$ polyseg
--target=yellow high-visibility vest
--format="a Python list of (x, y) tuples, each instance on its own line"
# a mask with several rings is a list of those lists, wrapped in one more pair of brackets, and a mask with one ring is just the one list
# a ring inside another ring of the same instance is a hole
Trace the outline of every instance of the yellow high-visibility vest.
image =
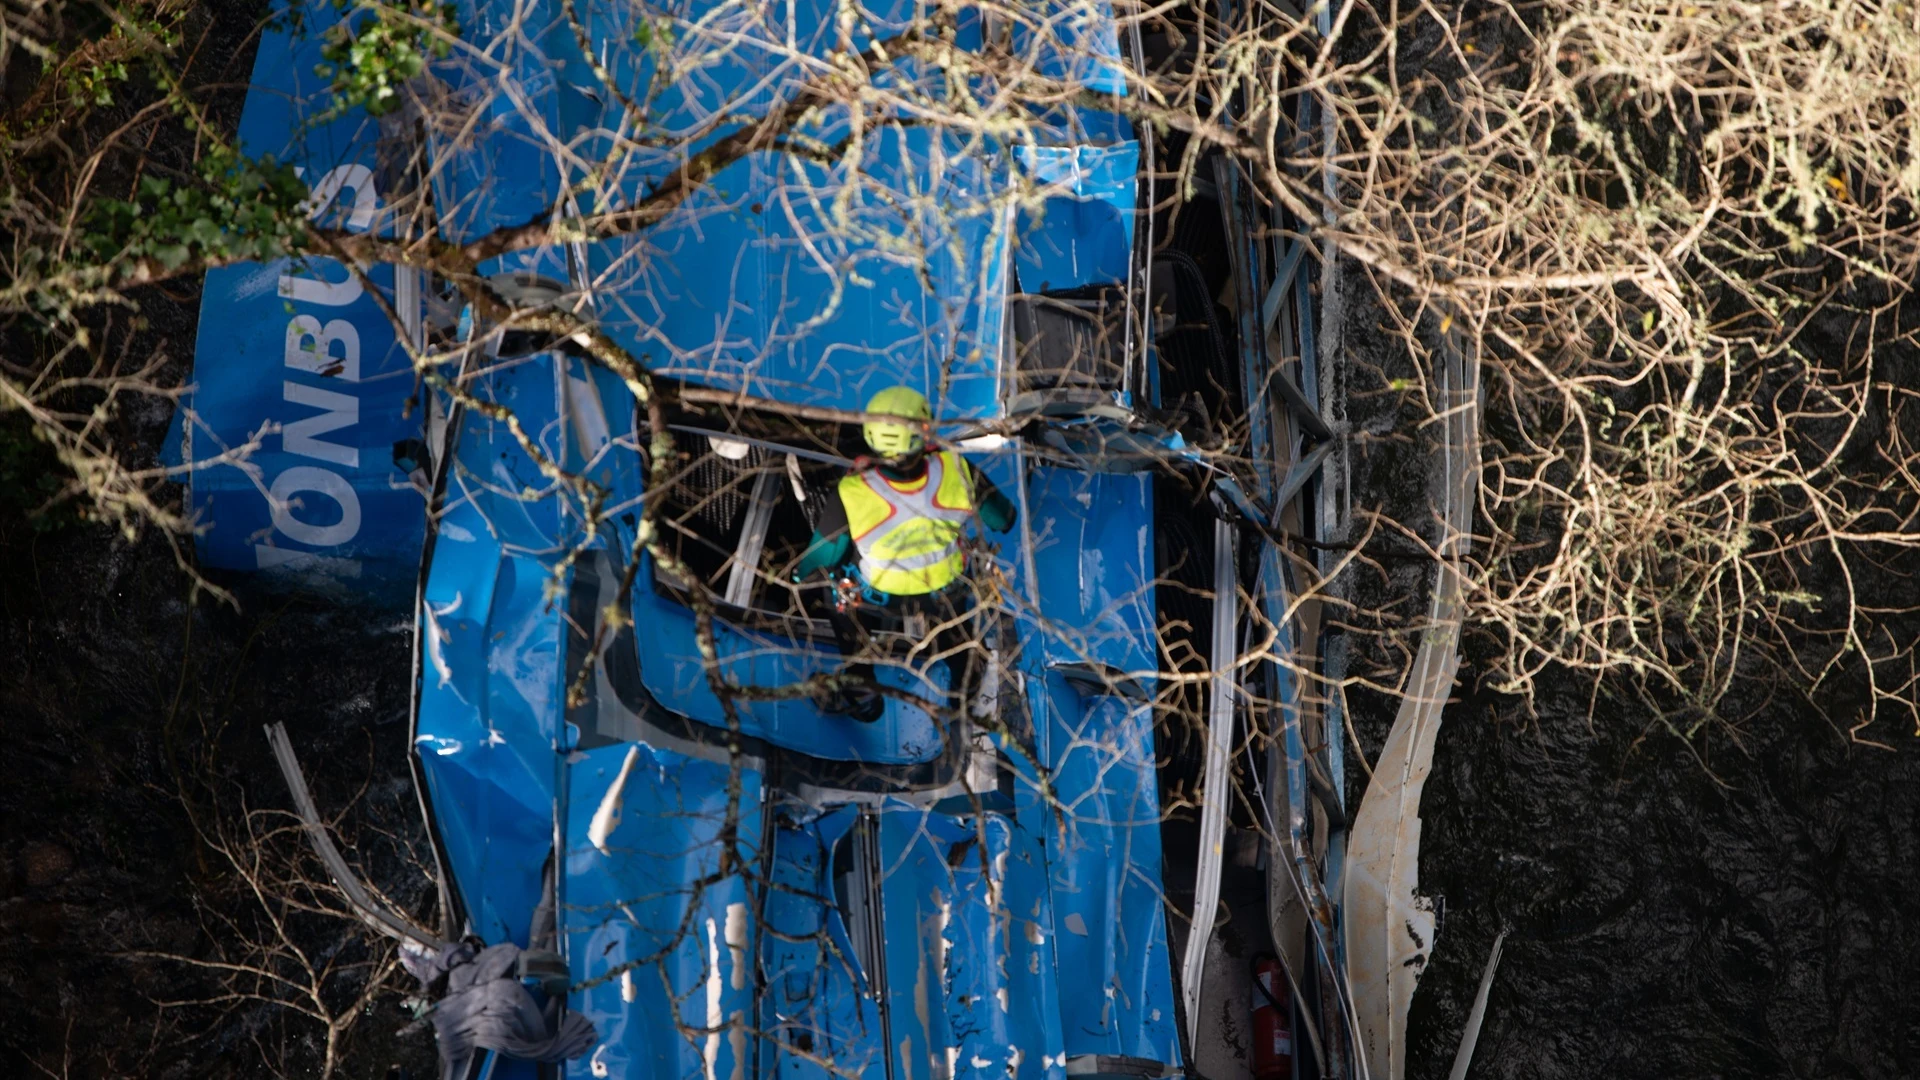
[(926, 476), (910, 484), (896, 485), (875, 468), (841, 477), (838, 487), (852, 538), (860, 554), (860, 568), (869, 585), (893, 595), (920, 595), (940, 591), (955, 582), (965, 570), (960, 541), (963, 527), (974, 511), (968, 465), (957, 455), (943, 450), (928, 455)]

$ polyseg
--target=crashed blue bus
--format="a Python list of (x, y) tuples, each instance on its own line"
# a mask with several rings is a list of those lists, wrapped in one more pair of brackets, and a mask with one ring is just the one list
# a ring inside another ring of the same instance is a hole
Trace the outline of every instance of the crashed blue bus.
[[(872, 1080), (1275, 1074), (1366, 1075), (1355, 1051), (1337, 909), (1346, 798), (1338, 713), (1306, 683), (1327, 632), (1315, 607), (1294, 604), (1309, 564), (1286, 537), (1323, 534), (1332, 502), (1317, 472), (1335, 438), (1319, 415), (1313, 298), (1302, 232), (1217, 151), (1169, 182), (1184, 147), (1123, 109), (1134, 74), (1179, 50), (1100, 0), (1005, 11), (823, 3), (630, 5), (493, 1), (456, 4), (460, 43), (413, 80), (407, 109), (335, 109), (320, 47), (342, 14), (320, 4), (264, 33), (239, 138), (302, 169), (314, 219), (348, 231), (467, 245), (532, 225), (542, 241), (491, 253), (459, 281), (400, 264), (350, 268), (317, 256), (209, 272), (191, 392), (174, 427), (205, 569), (414, 615), (413, 763), (440, 882), (433, 919), (383, 909), (324, 833), (298, 774), (297, 733), (274, 731), (275, 749), (327, 865), (428, 986), (448, 1078), (860, 1076)], [(866, 402), (901, 385), (932, 403), (925, 437), (1017, 508), (1006, 533), (969, 526), (960, 631), (885, 605), (854, 569), (795, 575), (844, 477), (867, 468)], [(952, 73), (908, 62), (865, 76), (891, 96), (877, 117), (803, 102), (832, 64), (874, 59), (934, 24), (960, 53), (1009, 47), (1080, 98), (1031, 113), (1018, 134), (916, 121), (900, 102), (939, 95)], [(856, 718), (824, 695), (854, 659), (832, 624), (858, 609), (878, 715)], [(1293, 1035), (1263, 1062), (1233, 1032), (1264, 1007)], [(645, 227), (599, 233), (565, 223), (646, 212)], [(700, 155), (745, 142), (671, 199)], [(780, 140), (741, 138), (790, 109)]]

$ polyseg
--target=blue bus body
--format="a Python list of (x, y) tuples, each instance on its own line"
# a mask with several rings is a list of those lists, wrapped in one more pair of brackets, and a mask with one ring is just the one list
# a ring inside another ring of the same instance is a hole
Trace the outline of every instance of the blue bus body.
[[(1155, 1075), (1180, 1065), (1162, 896), (1152, 726), (1144, 688), (1127, 695), (1083, 674), (1093, 661), (1131, 673), (1154, 671), (1149, 479), (1143, 474), (1093, 476), (1042, 466), (1026, 479), (1036, 578), (1018, 666), (1032, 738), (989, 756), (1009, 777), (974, 791), (930, 715), (894, 700), (873, 725), (819, 710), (806, 698), (742, 704), (730, 733), (701, 669), (691, 612), (662, 591), (636, 587), (631, 603), (637, 633), (613, 639), (635, 655), (602, 657), (590, 706), (568, 709), (565, 698), (581, 647), (568, 616), (595, 610), (624, 558), (624, 538), (611, 538), (556, 577), (574, 539), (559, 500), (523, 501), (538, 474), (502, 424), (466, 416), (457, 425), (449, 486), (421, 601), (422, 679), (415, 737), (448, 870), (473, 934), (529, 946), (550, 859), (563, 869), (552, 887), (576, 990), (567, 1006), (589, 1016), (606, 1039), (578, 1075), (735, 1074), (734, 1055), (751, 1054), (761, 1072), (810, 1074), (821, 1055), (875, 1077), (965, 1074), (1054, 1076), (1107, 1058)], [(551, 433), (556, 460), (573, 436), (551, 403), (598, 369), (546, 353), (491, 377), (481, 393), (512, 408), (526, 428)], [(831, 646), (769, 641), (720, 622), (714, 638), (723, 674), (745, 686), (778, 687), (842, 662)], [(617, 803), (618, 827), (595, 842), (592, 822)], [(622, 663), (644, 676), (620, 687)], [(615, 421), (612, 446), (632, 436)], [(555, 584), (578, 602), (552, 602)]]
[[(713, 665), (702, 657), (696, 614), (643, 552), (627, 607), (634, 625), (597, 657), (590, 704), (567, 709), (564, 691), (590, 644), (569, 638), (568, 614), (588, 624), (626, 568), (633, 525), (619, 521), (567, 570), (558, 568), (584, 539), (559, 498), (531, 507), (474, 490), (463, 478), (491, 469), (507, 493), (527, 485), (531, 464), (497, 422), (457, 412), (444, 502), (421, 602), (424, 663), (416, 739), (451, 881), (475, 933), (526, 945), (548, 879), (575, 988), (565, 1004), (591, 1019), (603, 1040), (568, 1076), (808, 1076), (853, 1071), (878, 1080), (964, 1076), (1164, 1075), (1182, 1066), (1163, 902), (1150, 702), (1155, 669), (1151, 478), (1031, 464), (1017, 441), (969, 457), (1026, 511), (995, 557), (1021, 611), (999, 643), (1025, 731), (967, 733), (898, 698), (871, 725), (819, 709), (809, 697), (721, 700), (726, 687), (782, 687), (844, 663), (835, 646), (727, 611), (712, 621)], [(1009, 415), (1007, 309), (1015, 274), (1057, 289), (1124, 283), (1131, 267), (1139, 148), (1130, 138), (994, 154), (909, 128), (874, 138), (849, 223), (821, 221), (822, 205), (848, 178), (770, 154), (751, 155), (717, 174), (695, 199), (638, 237), (584, 245), (567, 285), (589, 298), (598, 325), (659, 378), (777, 403), (858, 411), (876, 389), (902, 383), (926, 391), (941, 418), (987, 420)], [(634, 402), (619, 383), (581, 360), (550, 351), (491, 376), (488, 388), (563, 458), (574, 445), (600, 441), (612, 505), (643, 506)], [(692, 128), (714, 103), (768, 73), (752, 56), (652, 101), (656, 124)], [(1022, 219), (1010, 196), (1017, 167), (1072, 195)], [(926, 698), (944, 693), (948, 676), (939, 663), (924, 671), (881, 665), (881, 682)], [(639, 200), (676, 162), (633, 160), (618, 184)], [(889, 198), (933, 185), (939, 214), (908, 220), (885, 209)], [(477, 191), (449, 183), (443, 201), (463, 206), (502, 191), (503, 157), (488, 155), (496, 173)], [(616, 43), (632, 36), (617, 9), (587, 8), (593, 34)], [(798, 26), (830, 26), (829, 5), (797, 5)], [(527, 536), (480, 526), (502, 512), (518, 527), (546, 515)], [(1127, 673), (1135, 688), (1126, 696), (1083, 671)], [(516, 674), (489, 691), (458, 673)], [(1097, 387), (1101, 401), (1126, 403), (1134, 386)], [(607, 835), (592, 830), (617, 803), (620, 823)], [(885, 248), (892, 240), (924, 254), (923, 264)], [(552, 195), (530, 189), (522, 219)], [(614, 70), (632, 88), (651, 73)]]
[[(418, 389), (406, 335), (422, 349), (429, 304), (411, 271), (376, 268), (369, 277), (401, 316), (401, 328), (324, 259), (210, 273), (194, 378), (175, 451), (189, 462), (273, 425), (250, 469), (221, 465), (191, 472), (204, 566), (277, 570), (395, 604), (417, 597), (418, 681), (412, 740), (456, 934), (560, 952), (573, 980), (561, 1006), (590, 1018), (600, 1039), (590, 1055), (557, 1067), (567, 1077), (924, 1080), (1174, 1075), (1186, 1069), (1165, 890), (1153, 704), (1158, 688), (1154, 481), (1148, 465), (1189, 455), (1179, 435), (1144, 420), (1158, 399), (1152, 370), (1129, 359), (1067, 379), (1020, 357), (1016, 339), (1049, 301), (1139, 287), (1142, 145), (1116, 115), (1066, 108), (1039, 141), (1007, 146), (909, 127), (880, 129), (854, 172), (760, 151), (722, 170), (665, 220), (633, 236), (516, 251), (480, 270), (550, 281), (665, 386), (729, 391), (769, 418), (783, 405), (858, 411), (876, 389), (902, 383), (923, 390), (954, 437), (1012, 417), (1030, 423), (1017, 434), (955, 443), (1021, 509), (1017, 529), (976, 554), (975, 571), (1002, 584), (989, 719), (947, 722), (909, 699), (940, 700), (951, 677), (943, 663), (881, 665), (878, 679), (898, 692), (872, 724), (820, 709), (808, 695), (772, 693), (846, 662), (817, 624), (765, 610), (773, 567), (750, 566), (702, 618), (680, 581), (635, 541), (650, 499), (650, 429), (628, 383), (560, 342), (515, 354), (473, 326), (460, 368), (441, 368), (467, 401)], [(632, 9), (582, 3), (586, 50), (555, 2), (528, 5), (506, 56), (457, 53), (431, 75), (474, 111), (460, 138), (428, 133), (436, 229), (459, 242), (583, 205), (557, 141), (590, 161), (628, 121), (588, 53), (629, 93), (650, 79), (659, 51), (636, 48)], [(324, 102), (312, 32), (334, 9), (313, 4), (306, 36), (267, 31), (240, 134), (249, 150), (295, 153), (352, 228), (406, 229), (382, 214), (375, 122), (353, 112), (315, 128), (301, 122)], [(820, 449), (763, 437), (746, 450), (691, 423), (674, 437), (748, 494), (712, 539), (744, 557), (747, 531), (802, 512)], [(749, 49), (650, 98), (649, 115), (662, 132), (693, 132), (736, 96), (747, 124), (795, 77)], [(1093, 86), (1121, 90), (1119, 32), (1110, 12), (1066, 31), (1080, 51), (1056, 62)], [(628, 203), (644, 199), (685, 155), (628, 153), (610, 184)], [(507, 7), (463, 2), (458, 18), (472, 41), (508, 25)], [(399, 471), (409, 439), (434, 444), (431, 484)], [(793, 26), (831, 27), (836, 4), (793, 0)], [(535, 1078), (543, 1067), (485, 1055), (475, 1075)], [(542, 463), (590, 480), (604, 500), (592, 508)], [(1267, 544), (1264, 607), (1284, 603), (1277, 557)], [(808, 134), (828, 143), (846, 134), (847, 117), (827, 111)], [(870, 17), (863, 48), (911, 9)], [(1049, 186), (1041, 206), (1013, 197), (1029, 179)], [(825, 29), (798, 54), (819, 57), (834, 43)], [(911, 192), (939, 213), (893, 209)], [(1272, 476), (1241, 498), (1271, 497)], [(792, 483), (751, 479), (791, 468)], [(694, 152), (733, 129), (701, 133)]]

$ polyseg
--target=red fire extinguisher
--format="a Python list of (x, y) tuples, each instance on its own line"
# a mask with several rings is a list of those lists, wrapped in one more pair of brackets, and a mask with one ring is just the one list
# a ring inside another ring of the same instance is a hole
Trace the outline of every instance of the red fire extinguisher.
[(1289, 1080), (1293, 1073), (1292, 1012), (1288, 983), (1279, 960), (1274, 955), (1262, 953), (1254, 958), (1252, 966), (1252, 1074), (1256, 1080)]

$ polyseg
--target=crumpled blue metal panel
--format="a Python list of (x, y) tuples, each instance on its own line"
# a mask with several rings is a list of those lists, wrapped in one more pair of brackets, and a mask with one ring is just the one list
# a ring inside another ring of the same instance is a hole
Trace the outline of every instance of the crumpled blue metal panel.
[[(917, 130), (873, 134), (862, 169), (862, 194), (849, 206), (832, 206), (845, 181), (783, 158), (763, 154), (730, 167), (643, 238), (592, 245), (590, 261), (607, 332), (659, 374), (799, 404), (859, 410), (873, 393), (887, 385), (908, 384), (927, 392), (944, 416), (997, 416), (1007, 238), (993, 205), (1002, 185), (994, 184), (987, 164)], [(916, 204), (929, 177), (937, 178), (942, 214), (902, 219), (897, 206)], [(881, 244), (906, 245), (908, 253), (886, 253)], [(825, 213), (846, 214), (848, 219), (828, 226)]]
[[(955, 137), (941, 137), (921, 128), (885, 129), (867, 135), (859, 174), (789, 159), (768, 159), (763, 230), (767, 240), (768, 352), (758, 373), (766, 395), (782, 400), (857, 409), (877, 390), (900, 382), (924, 390), (946, 416), (997, 416), (1007, 277), (1004, 201), (1009, 186), (1004, 163)], [(845, 135), (829, 118), (816, 135), (831, 144)]]
[[(866, 724), (845, 715), (822, 713), (805, 695), (776, 701), (734, 700), (742, 731), (777, 745), (826, 759), (864, 761), (879, 764), (908, 764), (933, 760), (943, 748), (942, 736), (932, 717), (915, 706), (890, 698), (881, 719)], [(653, 696), (673, 710), (710, 726), (726, 728), (726, 718), (707, 681), (692, 610), (652, 591), (636, 587), (634, 601), (637, 622), (648, 631), (635, 636), (643, 682)], [(832, 643), (800, 643), (714, 621), (714, 643), (723, 676), (740, 686), (770, 689), (788, 686), (813, 675), (838, 671), (847, 661)], [(877, 664), (876, 677), (881, 683), (936, 701), (946, 692), (946, 668), (935, 664), (924, 680), (897, 665)]]
[[(748, 875), (757, 864), (761, 822), (761, 778), (757, 772), (633, 743), (570, 754), (567, 765), (564, 871), (558, 916), (560, 933), (575, 983), (568, 1006), (592, 1019), (603, 1041), (587, 1058), (567, 1063), (566, 1076), (580, 1080), (650, 1080), (657, 1077), (744, 1080), (752, 1073), (755, 916)], [(735, 862), (728, 873), (721, 868), (731, 829)], [(595, 821), (617, 813), (617, 825), (597, 836)]]
[(736, 376), (749, 369), (767, 346), (766, 310), (761, 302), (767, 275), (765, 244), (750, 206), (759, 187), (754, 160), (738, 162), (718, 172), (659, 223), (640, 236), (608, 239), (587, 246), (588, 282), (599, 304), (598, 317), (604, 331), (650, 370), (700, 383), (718, 384), (715, 373)]
[(894, 1080), (930, 1080), (969, 1077), (979, 1080), (1060, 1080), (1065, 1064), (1048, 879), (1040, 841), (997, 812), (955, 817), (892, 801), (877, 814), (887, 980), (885, 990)]
[[(651, 370), (703, 372), (757, 351), (766, 340), (762, 313), (755, 304), (764, 275), (764, 245), (757, 240), (753, 193), (760, 188), (758, 163), (748, 158), (711, 175), (663, 221), (637, 236), (613, 238), (587, 245), (587, 275), (603, 329)], [(710, 0), (685, 0), (647, 7), (599, 0), (584, 0), (578, 5), (597, 55), (607, 66), (614, 86), (603, 102), (600, 126), (632, 140), (604, 183), (622, 205), (635, 205), (678, 167), (734, 128), (712, 122), (717, 115), (749, 114), (766, 103), (760, 82), (767, 56), (751, 42), (763, 12), (748, 6), (729, 9)], [(681, 79), (664, 74), (661, 55), (672, 47), (660, 28), (677, 20), (703, 20), (708, 34), (740, 34), (740, 48), (704, 48), (697, 72)], [(646, 103), (646, 133), (639, 139), (616, 94)]]
[[(592, 245), (588, 257), (609, 333), (662, 374), (804, 404), (858, 409), (881, 386), (903, 381), (927, 391), (943, 416), (997, 416), (1007, 246), (1008, 151), (990, 142), (971, 143), (916, 128), (866, 130), (859, 176), (850, 177), (789, 155), (759, 154), (729, 166), (644, 236)], [(736, 128), (700, 126), (718, 114), (755, 115), (770, 107), (804, 71), (782, 57), (790, 48), (820, 56), (839, 45), (837, 7), (824, 0), (804, 0), (789, 9), (725, 11), (705, 2), (672, 9), (676, 17), (709, 19), (705, 33), (735, 33), (739, 38), (698, 74), (655, 87), (655, 51), (631, 48), (641, 15), (616, 6), (592, 5), (589, 19), (595, 39), (612, 45), (615, 81), (636, 97), (649, 92), (649, 118), (664, 131), (701, 132), (695, 150)], [(628, 202), (638, 201), (685, 157), (642, 148), (622, 162), (617, 185)], [(861, 33), (905, 23), (915, 6), (900, 0), (861, 9)], [(845, 134), (845, 114), (828, 107), (804, 134), (831, 144)], [(1062, 39), (1110, 39), (1106, 49), (1118, 56), (1110, 11), (1103, 27), (1061, 26)], [(895, 77), (939, 83), (945, 74), (904, 70)], [(607, 127), (618, 127), (621, 114), (609, 103)], [(777, 30), (782, 39), (754, 44)]]
[[(568, 493), (547, 476), (527, 453), (508, 423), (468, 409), (463, 417), (443, 496), (443, 513), (470, 507), (480, 515), (479, 524), (507, 551), (560, 554), (573, 538), (566, 509)], [(468, 389), (477, 399), (506, 407), (541, 453), (550, 460), (561, 460), (572, 433), (561, 417), (567, 361), (552, 353), (494, 363), (468, 381)], [(449, 534), (443, 525), (439, 532), (442, 540)]]
[[(809, 1080), (830, 1075), (821, 1062), (832, 1062), (833, 1075), (910, 1080), (968, 1077), (984, 1080), (1062, 1080), (1064, 1069), (1048, 880), (1040, 842), (999, 813), (954, 816), (890, 800), (869, 814), (865, 828), (875, 830), (875, 861), (841, 860), (874, 877), (855, 877), (839, 887), (880, 898), (880, 971), (861, 971), (836, 904), (833, 851), (855, 822), (853, 806), (829, 811), (803, 824), (786, 824), (775, 830), (775, 857), (766, 907), (769, 931), (762, 953), (769, 985), (761, 1019), (772, 1037), (761, 1065), (765, 1076)], [(887, 1019), (883, 1021), (869, 990), (884, 997)]]
[[(575, 8), (586, 26), (594, 55), (606, 67), (615, 89), (645, 108), (646, 138), (614, 162), (610, 182), (631, 199), (644, 193), (686, 158), (736, 128), (713, 122), (722, 115), (747, 116), (770, 99), (760, 79), (768, 67), (764, 41), (767, 20), (780, 18), (763, 6), (726, 4), (718, 0), (676, 0), (640, 5), (613, 0), (576, 0)], [(602, 92), (601, 125), (633, 139), (632, 121), (615, 95)], [(675, 38), (688, 38), (687, 25), (698, 22), (705, 34), (694, 47), (698, 55), (673, 51)], [(661, 70), (661, 56), (698, 62), (691, 71)]]
[(1053, 956), (1060, 971), (1074, 973), (1077, 991), (1059, 997), (1066, 1056), (1119, 1055), (1176, 1065), (1180, 1061), (1160, 881), (1159, 811), (1150, 707), (1156, 663), (1154, 626), (1151, 477), (1143, 474), (1088, 474), (1036, 466), (1028, 478), (1038, 623), (1022, 625), (1028, 649), (1023, 657), (1041, 764), (1048, 770), (1048, 800), (1026, 790), (1017, 799), (1019, 824), (1044, 839), (1053, 913)]
[(444, 238), (462, 244), (494, 230), (538, 221), (565, 189), (555, 143), (570, 147), (598, 117), (599, 106), (590, 96), (595, 81), (559, 3), (487, 0), (455, 4), (464, 40), (489, 46), (484, 55), (458, 49), (431, 69), (450, 92), (451, 106), (461, 121), (453, 131), (443, 124), (430, 127), (436, 227)]
[[(424, 530), (423, 501), (394, 460), (394, 444), (421, 436), (420, 412), (407, 416), (404, 404), (414, 388), (410, 361), (376, 298), (334, 260), (315, 258), (218, 267), (207, 274), (194, 357), (193, 388), (177, 410), (162, 455), (171, 463), (205, 460), (243, 445), (269, 425), (276, 425), (244, 468), (219, 464), (188, 475), (189, 506), (209, 528), (195, 539), (201, 566), (216, 570), (264, 572), (343, 599), (402, 606), (411, 599)], [(310, 123), (330, 102), (329, 79), (314, 74), (326, 29), (341, 17), (331, 4), (293, 0), (306, 19), (306, 31), (264, 30), (239, 128), (239, 144), (250, 154), (272, 155), (297, 167), (316, 194), (315, 218), (352, 231), (388, 229), (388, 208), (376, 172), (377, 125), (358, 109), (325, 123)], [(368, 276), (392, 299), (393, 271), (375, 266)]]
[(762, 1074), (782, 1080), (840, 1080), (852, 1076), (886, 1080), (886, 1054), (880, 1019), (867, 972), (862, 971), (835, 898), (834, 851), (858, 816), (856, 807), (842, 806), (802, 823), (783, 821), (774, 831), (774, 857), (765, 902), (766, 933), (761, 950), (767, 990), (761, 1004), (761, 1027), (769, 1035), (762, 1048)]
[[(441, 570), (438, 558), (426, 601), (443, 611), (426, 629), (442, 636), (437, 661), (424, 671), (415, 739), (453, 883), (459, 889), (473, 932), (490, 941), (525, 945), (543, 864), (552, 846), (553, 733), (564, 689), (557, 651), (561, 630), (559, 614), (541, 601), (546, 569), (532, 560), (508, 558), (499, 561), (497, 577), (478, 565)], [(432, 597), (450, 591), (459, 603)]]
[(879, 815), (879, 839), (882, 909), (886, 960), (889, 1033), (895, 1080), (926, 1080), (947, 1075), (960, 1054), (953, 1021), (947, 1010), (948, 940), (952, 921), (976, 915), (962, 906), (947, 861), (970, 833), (950, 818), (913, 807), (904, 807)]
[(1180, 1061), (1160, 877), (1160, 814), (1153, 760), (1153, 730), (1150, 707), (1113, 696), (1082, 697), (1077, 715), (1070, 711), (1073, 691), (1049, 679), (1050, 766), (1060, 821), (1047, 837), (1055, 921), (1055, 957), (1061, 971), (1075, 973), (1079, 992), (1062, 996), (1061, 1010), (1067, 1055), (1119, 1055), (1173, 1064)]
[(1040, 292), (1097, 284), (1124, 283), (1132, 263), (1137, 196), (1136, 183), (1140, 157), (1138, 144), (1130, 140), (1113, 145), (1023, 146), (1017, 152), (1024, 173), (1049, 193), (1038, 213), (1024, 207), (1020, 216), (1015, 261), (1023, 291)]
[[(997, 812), (958, 822), (976, 839), (949, 864), (959, 916), (948, 926), (948, 1008), (958, 1040), (952, 1077), (979, 1080), (1061, 1080), (1066, 1055), (1061, 1024), (1063, 992), (1054, 950), (1056, 928), (1043, 842)], [(1070, 970), (1069, 986), (1079, 981)]]
[(1044, 0), (1031, 6), (1030, 12), (1044, 26), (1046, 35), (1037, 42), (1031, 36), (1035, 32), (1022, 23), (1016, 29), (1014, 48), (1022, 52), (1037, 51), (1040, 74), (1093, 91), (1124, 95), (1127, 67), (1121, 59), (1117, 24), (1111, 3), (1100, 0), (1090, 3), (1079, 0)]
[(1157, 671), (1153, 582), (1152, 485), (1150, 474), (1089, 473), (1035, 465), (1026, 480), (1031, 519), (1024, 530), (1031, 535), (1038, 609), (1046, 627), (1032, 630), (1046, 664), (1096, 663), (1144, 678)]
[[(540, 872), (553, 843), (552, 806), (564, 704), (564, 629), (559, 606), (547, 602), (553, 563), (566, 537), (558, 498), (523, 500), (518, 494), (546, 483), (507, 426), (469, 410), (459, 430), (420, 611), (423, 661), (415, 737), (453, 883), (460, 890), (474, 932), (491, 942), (510, 941), (524, 945), (540, 886)], [(555, 360), (543, 355), (493, 371), (472, 383), (475, 396), (511, 407), (548, 453), (558, 453), (567, 431), (557, 420)]]
[(567, 433), (558, 459), (563, 469), (582, 476), (601, 486), (608, 495), (602, 513), (619, 512), (612, 522), (602, 522), (602, 528), (611, 527), (620, 534), (619, 550), (629, 548), (633, 524), (621, 518), (638, 514), (637, 500), (643, 488), (642, 461), (637, 452), (634, 399), (623, 380), (600, 364), (571, 356), (550, 361), (563, 366), (564, 383), (559, 387), (563, 425)]

